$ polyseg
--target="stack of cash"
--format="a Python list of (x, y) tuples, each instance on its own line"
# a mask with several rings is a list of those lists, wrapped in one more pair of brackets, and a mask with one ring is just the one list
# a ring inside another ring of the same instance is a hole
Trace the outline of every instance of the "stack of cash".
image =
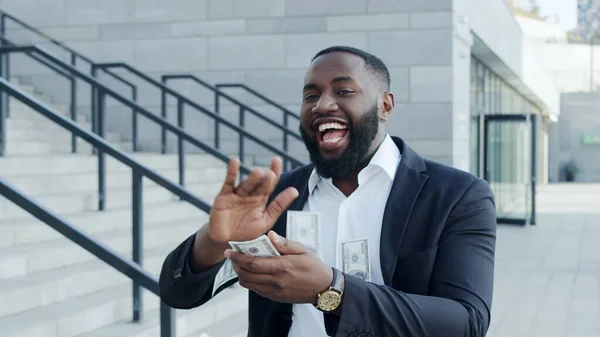
[[(316, 212), (294, 211), (288, 211), (287, 216), (286, 237), (290, 240), (298, 242), (302, 244), (317, 255), (322, 258), (321, 249), (322, 239), (320, 233), (320, 213)], [(367, 239), (360, 239), (341, 242), (340, 247), (341, 260), (342, 267), (336, 266), (343, 272), (366, 281), (371, 281), (370, 269), (369, 248)], [(230, 241), (229, 244), (234, 250), (240, 253), (256, 257), (270, 257), (281, 256), (266, 234), (259, 237), (249, 241)], [(231, 264), (230, 260), (226, 260), (216, 277), (213, 289), (213, 294), (219, 287), (237, 276)]]

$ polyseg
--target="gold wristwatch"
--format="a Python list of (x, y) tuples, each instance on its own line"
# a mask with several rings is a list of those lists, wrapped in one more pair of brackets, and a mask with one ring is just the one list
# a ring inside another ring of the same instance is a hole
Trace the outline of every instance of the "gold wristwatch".
[(317, 304), (314, 306), (319, 310), (325, 312), (329, 312), (334, 311), (340, 304), (342, 299), (343, 289), (342, 291), (343, 274), (337, 268), (333, 268), (333, 280), (331, 285), (329, 289), (317, 295)]

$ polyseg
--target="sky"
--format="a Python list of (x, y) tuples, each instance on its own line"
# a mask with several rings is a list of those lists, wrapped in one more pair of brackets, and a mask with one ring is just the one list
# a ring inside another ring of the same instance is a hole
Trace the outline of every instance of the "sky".
[[(559, 21), (557, 24), (563, 28), (569, 30), (575, 28), (577, 25), (577, 0), (537, 0), (537, 2), (540, 7), (541, 16), (555, 16)], [(516, 3), (525, 7), (526, 9), (529, 2), (528, 0), (517, 0)]]

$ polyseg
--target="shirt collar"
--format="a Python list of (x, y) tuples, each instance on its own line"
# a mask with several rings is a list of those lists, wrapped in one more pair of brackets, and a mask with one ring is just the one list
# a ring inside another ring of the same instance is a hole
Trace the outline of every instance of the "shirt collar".
[[(394, 142), (389, 135), (386, 134), (386, 136), (376, 152), (367, 166), (361, 173), (371, 166), (376, 166), (382, 169), (386, 173), (390, 180), (394, 180), (396, 172), (401, 156), (400, 152)], [(309, 194), (312, 194), (314, 190), (322, 178), (317, 174), (316, 169), (313, 168), (308, 183)]]

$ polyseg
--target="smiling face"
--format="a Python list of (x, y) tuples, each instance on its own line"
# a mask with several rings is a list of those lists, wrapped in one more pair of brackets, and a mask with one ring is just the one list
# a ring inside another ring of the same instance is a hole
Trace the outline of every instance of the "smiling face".
[(385, 136), (383, 125), (380, 121), (391, 110), (390, 105), (385, 99), (385, 94), (380, 91), (365, 65), (365, 61), (357, 55), (341, 52), (332, 52), (320, 56), (313, 61), (306, 74), (302, 105), (300, 130), (311, 159), (320, 175), (326, 178), (342, 178), (360, 169), (375, 151)]

